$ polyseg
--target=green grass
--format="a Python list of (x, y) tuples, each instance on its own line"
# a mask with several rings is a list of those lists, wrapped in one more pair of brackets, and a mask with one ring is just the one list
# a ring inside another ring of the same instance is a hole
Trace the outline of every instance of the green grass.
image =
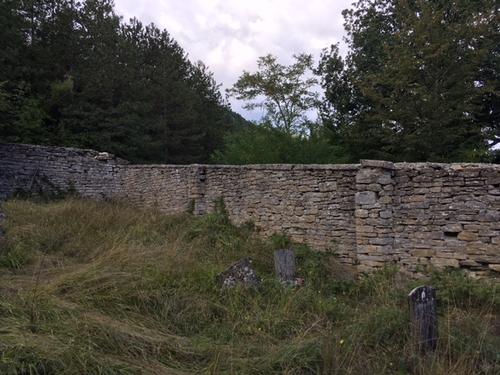
[[(405, 279), (391, 269), (357, 279), (350, 277), (329, 253), (314, 252), (304, 246), (295, 245), (300, 275), (306, 278), (306, 286), (295, 289), (284, 289), (273, 277), (273, 250), (290, 243), (285, 237), (278, 235), (266, 240), (260, 238), (250, 223), (236, 228), (222, 211), (199, 218), (189, 215), (165, 216), (155, 211), (144, 211), (121, 204), (71, 199), (40, 204), (16, 199), (5, 204), (7, 240), (0, 252), (0, 374), (181, 374), (185, 373), (244, 374), (500, 374), (500, 287), (494, 282), (472, 280), (457, 272), (432, 274), (428, 282), (438, 288), (440, 339), (436, 354), (423, 356), (416, 352), (409, 337), (407, 293), (420, 282)], [(219, 290), (214, 277), (233, 262), (244, 256), (250, 256), (263, 280), (260, 290), (247, 289)]]

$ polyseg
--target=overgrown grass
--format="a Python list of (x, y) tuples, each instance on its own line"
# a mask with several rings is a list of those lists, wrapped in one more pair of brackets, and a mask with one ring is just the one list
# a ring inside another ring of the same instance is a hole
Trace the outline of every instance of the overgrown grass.
[[(330, 254), (314, 252), (304, 246), (295, 245), (300, 275), (306, 278), (305, 287), (285, 290), (273, 277), (273, 250), (290, 243), (283, 235), (262, 241), (249, 224), (236, 228), (222, 211), (199, 218), (189, 215), (165, 216), (153, 211), (144, 211), (118, 204), (71, 199), (50, 203), (34, 203), (20, 200), (7, 202), (7, 242), (0, 255), (0, 374), (175, 374), (179, 373), (288, 374), (500, 374), (500, 288), (493, 282), (471, 280), (459, 273), (432, 274), (429, 282), (438, 289), (440, 333), (439, 348), (434, 355), (423, 356), (415, 351), (409, 338), (407, 294), (418, 282), (403, 279), (391, 268), (357, 280), (340, 276), (338, 265)], [(250, 256), (263, 280), (260, 290), (247, 289), (219, 290), (214, 277), (233, 262), (244, 256)]]

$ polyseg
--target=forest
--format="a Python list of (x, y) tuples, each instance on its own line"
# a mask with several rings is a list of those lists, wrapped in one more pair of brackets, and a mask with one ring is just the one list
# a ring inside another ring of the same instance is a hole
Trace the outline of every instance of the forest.
[[(113, 0), (1, 0), (0, 8), (0, 142), (16, 142), (89, 148), (110, 152), (136, 163), (215, 163), (236, 164), (259, 163), (348, 163), (368, 158), (396, 161), (471, 162), (500, 162), (500, 82), (499, 78), (500, 34), (496, 0), (426, 0), (358, 0), (343, 12), (347, 54), (341, 54), (338, 45), (326, 46), (317, 62), (311, 54), (289, 51), (294, 58), (291, 65), (283, 65), (271, 54), (259, 57), (257, 72), (244, 72), (225, 94), (204, 62), (192, 60), (168, 32), (152, 24), (145, 25), (138, 19), (123, 20), (115, 11)], [(232, 110), (227, 97), (243, 100), (247, 109), (261, 108), (264, 115), (260, 120), (250, 122)]]

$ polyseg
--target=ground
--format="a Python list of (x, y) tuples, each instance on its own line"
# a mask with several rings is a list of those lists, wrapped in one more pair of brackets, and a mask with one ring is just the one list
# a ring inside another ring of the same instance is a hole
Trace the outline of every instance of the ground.
[[(408, 317), (407, 293), (423, 280), (404, 280), (394, 269), (386, 269), (372, 275), (355, 278), (337, 264), (334, 254), (318, 252), (301, 245), (292, 244), (281, 234), (263, 240), (250, 223), (237, 227), (230, 223), (221, 203), (217, 212), (203, 217), (189, 215), (167, 216), (152, 210), (140, 210), (121, 203), (67, 199), (54, 202), (10, 201), (5, 204), (7, 239), (0, 253), (0, 374), (183, 374), (187, 373), (242, 374), (500, 374), (500, 289), (498, 282), (471, 279), (459, 272), (431, 272), (425, 282), (437, 288), (440, 336), (437, 353), (424, 356), (416, 351), (411, 341)], [(219, 290), (215, 276), (236, 260), (250, 256), (263, 281), (260, 289)], [(276, 281), (273, 272), (273, 250), (292, 245), (297, 253), (299, 275), (305, 278), (305, 286), (286, 289)]]

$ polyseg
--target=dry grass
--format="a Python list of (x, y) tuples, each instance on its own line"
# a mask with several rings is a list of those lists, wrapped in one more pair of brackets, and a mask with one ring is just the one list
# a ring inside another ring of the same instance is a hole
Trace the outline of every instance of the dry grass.
[[(285, 290), (273, 278), (272, 251), (288, 242), (283, 235), (261, 241), (250, 224), (239, 227), (231, 225), (222, 211), (199, 218), (186, 214), (168, 218), (154, 211), (142, 211), (119, 204), (70, 199), (51, 203), (11, 201), (6, 204), (8, 241), (0, 253), (0, 374), (182, 374), (186, 373), (277, 374), (500, 374), (500, 287), (493, 282), (471, 280), (458, 273), (431, 274), (431, 283), (438, 288), (440, 325), (440, 341), (437, 353), (425, 357), (414, 352), (409, 339), (406, 293), (416, 285), (414, 281), (403, 281), (391, 269), (357, 280), (349, 280), (332, 271), (332, 255), (310, 251), (307, 247), (296, 245), (300, 271), (307, 281), (305, 288)], [(251, 256), (264, 283), (258, 291), (239, 289), (220, 292), (215, 283), (215, 275), (241, 256)]]

